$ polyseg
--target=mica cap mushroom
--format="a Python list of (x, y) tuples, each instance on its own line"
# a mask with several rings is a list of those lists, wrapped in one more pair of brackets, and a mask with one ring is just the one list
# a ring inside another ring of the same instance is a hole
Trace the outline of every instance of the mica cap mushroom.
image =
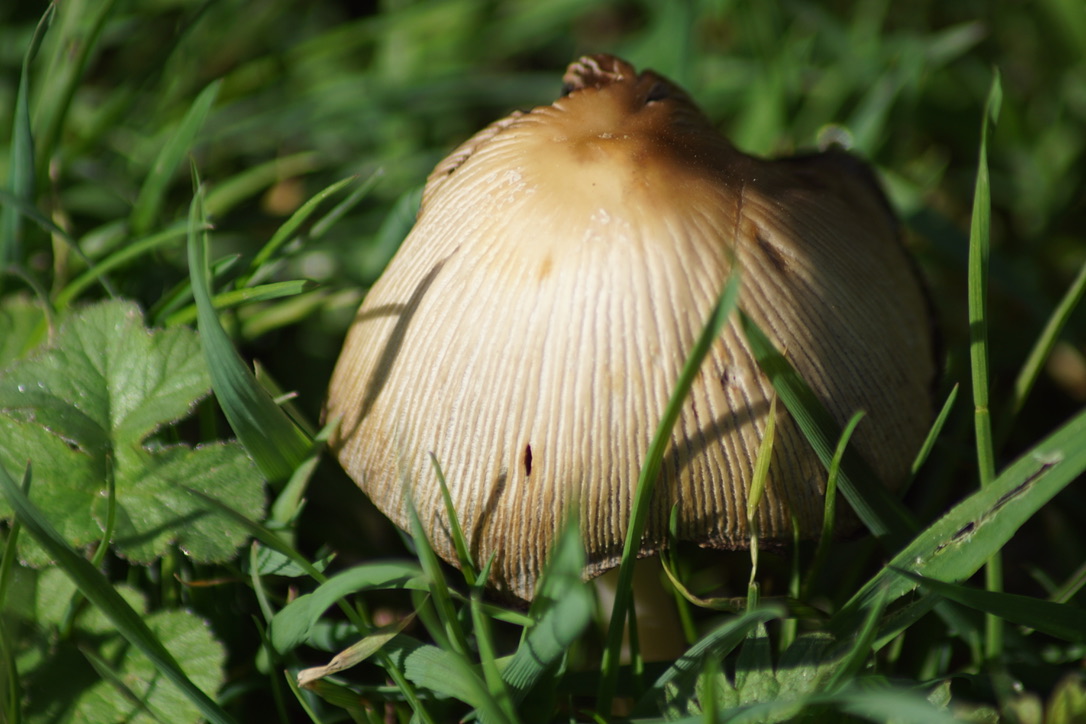
[[(480, 131), (437, 166), (428, 179), (416, 224), (354, 318), (330, 385), (325, 415), (341, 419), (332, 447), (346, 471), (393, 522), (407, 529), (409, 493), (437, 553), (456, 562), (447, 515), (429, 455), (441, 463), (461, 526), (477, 562), (492, 560), (491, 585), (528, 600), (561, 526), (576, 505), (589, 562), (586, 577), (618, 565), (640, 467), (679, 372), (735, 262), (741, 267), (740, 305), (786, 355), (840, 425), (859, 409), (868, 413), (851, 442), (888, 486), (901, 484), (930, 423), (934, 357), (929, 309), (892, 212), (867, 166), (842, 151), (777, 160), (756, 159), (733, 148), (680, 88), (650, 70), (640, 73), (617, 57), (585, 56), (567, 68), (563, 96), (550, 105), (512, 114)], [(773, 393), (735, 319), (725, 326), (702, 367), (673, 432), (639, 554), (651, 555), (665, 544), (670, 509), (678, 504), (682, 539), (723, 550), (748, 547), (746, 500)], [(824, 469), (791, 418), (779, 413), (773, 459), (758, 516), (762, 541), (790, 542), (793, 517), (804, 537), (817, 537), (823, 518)]]

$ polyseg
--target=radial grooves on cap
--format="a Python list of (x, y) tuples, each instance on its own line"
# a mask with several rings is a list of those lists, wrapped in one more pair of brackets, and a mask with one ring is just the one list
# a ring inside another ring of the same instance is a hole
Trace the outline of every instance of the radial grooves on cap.
[[(651, 100), (652, 84), (663, 81), (612, 59), (588, 58), (569, 70), (576, 92), (554, 104), (492, 124), (455, 151), (431, 176), (416, 226), (365, 301), (345, 344), (330, 387), (328, 412), (344, 419), (333, 445), (346, 469), (395, 523), (407, 527), (405, 497), (409, 488), (437, 553), (455, 561), (446, 515), (427, 457), (433, 451), (445, 471), (455, 508), (477, 562), (493, 557), (492, 582), (529, 599), (558, 528), (576, 504), (593, 574), (614, 565), (620, 555), (641, 462), (684, 362), (727, 276), (733, 255), (742, 275), (740, 303), (792, 362), (841, 425), (857, 408), (868, 411), (853, 444), (889, 483), (902, 476), (927, 425), (931, 368), (926, 308), (877, 190), (840, 157), (773, 164), (742, 156), (716, 134), (680, 89)], [(695, 381), (671, 438), (643, 542), (643, 554), (662, 546), (672, 504), (682, 510), (681, 538), (716, 547), (746, 547), (747, 493), (773, 392), (749, 351), (737, 321), (726, 324)], [(791, 540), (793, 516), (805, 535), (816, 535), (821, 524), (824, 472), (793, 421), (780, 409), (768, 485), (757, 514), (763, 539)]]

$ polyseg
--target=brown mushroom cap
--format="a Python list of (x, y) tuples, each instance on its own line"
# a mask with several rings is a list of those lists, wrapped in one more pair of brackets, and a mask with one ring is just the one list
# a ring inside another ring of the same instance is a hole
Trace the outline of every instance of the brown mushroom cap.
[[(901, 483), (930, 422), (934, 357), (928, 308), (891, 211), (866, 166), (841, 151), (770, 162), (735, 151), (676, 85), (610, 56), (588, 56), (571, 65), (565, 77), (568, 93), (555, 103), (497, 121), (457, 149), (431, 174), (415, 227), (358, 312), (331, 381), (326, 414), (342, 418), (333, 446), (346, 471), (393, 521), (406, 528), (409, 492), (438, 554), (455, 562), (448, 520), (428, 453), (440, 460), (463, 531), (478, 562), (493, 558), (492, 584), (527, 600), (566, 515), (577, 504), (592, 576), (617, 564), (643, 458), (683, 363), (736, 259), (742, 270), (741, 305), (786, 355), (840, 424), (859, 408), (869, 413), (852, 442), (888, 486)], [(701, 369), (673, 433), (640, 552), (647, 556), (665, 541), (669, 510), (679, 504), (682, 538), (719, 549), (747, 547), (746, 497), (772, 394), (735, 320), (725, 327)], [(779, 414), (773, 462), (758, 516), (763, 541), (791, 541), (793, 517), (805, 537), (817, 536), (823, 515), (824, 470), (790, 418)]]

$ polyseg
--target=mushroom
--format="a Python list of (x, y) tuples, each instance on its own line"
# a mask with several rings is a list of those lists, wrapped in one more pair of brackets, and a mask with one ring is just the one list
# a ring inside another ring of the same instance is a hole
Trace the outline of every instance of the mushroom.
[[(568, 67), (563, 95), (552, 104), (499, 119), (459, 147), (430, 174), (415, 225), (357, 313), (331, 380), (325, 415), (341, 419), (331, 444), (345, 470), (394, 523), (407, 529), (409, 495), (437, 553), (455, 563), (447, 513), (429, 455), (440, 461), (460, 524), (476, 561), (492, 560), (491, 585), (528, 601), (560, 528), (576, 506), (588, 559), (587, 578), (617, 566), (643, 457), (688, 353), (734, 264), (742, 268), (741, 307), (776, 342), (840, 425), (859, 408), (868, 414), (851, 443), (889, 487), (901, 484), (930, 421), (934, 356), (929, 308), (892, 212), (868, 167), (842, 150), (771, 161), (744, 155), (722, 137), (682, 90), (657, 74), (605, 55), (591, 55)], [(773, 392), (734, 319), (713, 344), (674, 428), (639, 554), (648, 557), (665, 545), (669, 512), (678, 505), (681, 538), (710, 548), (735, 549), (748, 546), (746, 499)], [(757, 514), (763, 543), (791, 542), (794, 521), (803, 537), (817, 537), (823, 520), (824, 469), (790, 417), (780, 413), (767, 486)]]

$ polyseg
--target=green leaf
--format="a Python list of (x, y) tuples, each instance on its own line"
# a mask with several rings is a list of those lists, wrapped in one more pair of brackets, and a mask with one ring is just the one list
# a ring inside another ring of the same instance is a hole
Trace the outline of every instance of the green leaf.
[[(121, 636), (108, 634), (108, 629), (104, 632), (107, 637), (96, 649), (86, 649), (111, 666), (116, 682), (103, 680), (81, 692), (72, 707), (72, 719), (90, 721), (121, 721), (142, 724), (158, 721), (174, 724), (202, 721), (201, 710), (178, 689), (164, 681), (152, 661), (137, 648), (129, 646)], [(206, 622), (186, 610), (158, 611), (144, 618), (151, 632), (177, 659), (192, 682), (204, 691), (216, 691), (224, 682), (223, 667), (226, 655), (221, 644), (215, 640)], [(64, 685), (63, 681), (42, 682), (50, 696), (55, 696)], [(133, 694), (147, 711), (132, 716), (133, 702), (128, 698)], [(127, 691), (117, 688), (122, 683)], [(96, 610), (91, 615), (101, 617)]]
[[(116, 480), (118, 502), (114, 544), (122, 554), (136, 562), (149, 563), (164, 553), (170, 543), (175, 543), (197, 562), (228, 561), (249, 535), (246, 530), (190, 494), (188, 489), (198, 490), (211, 497), (228, 499), (233, 508), (253, 517), (261, 517), (264, 501), (262, 479), (242, 447), (234, 441), (208, 444), (195, 447), (171, 446), (154, 450), (132, 449), (119, 451)], [(105, 500), (100, 497), (95, 500), (92, 512), (101, 522), (105, 519)]]
[(416, 684), (437, 693), (457, 699), (476, 709), (483, 721), (492, 722), (508, 721), (496, 700), (491, 696), (481, 675), (461, 655), (433, 646), (426, 645), (418, 648), (407, 656), (404, 663), (404, 670), (407, 677)]
[[(112, 479), (115, 488), (117, 545), (121, 553), (146, 563), (160, 555), (176, 540), (198, 560), (227, 560), (244, 540), (245, 531), (187, 493), (182, 486), (192, 484), (256, 518), (263, 510), (263, 482), (241, 447), (234, 443), (219, 443), (194, 449), (181, 445), (150, 444), (147, 439), (162, 427), (191, 413), (196, 402), (208, 392), (208, 379), (195, 335), (187, 328), (152, 332), (143, 327), (140, 311), (131, 303), (105, 302), (72, 315), (62, 326), (53, 345), (33, 358), (17, 362), (0, 374), (0, 434), (6, 442), (0, 449), (0, 463), (16, 469), (31, 459), (35, 466), (37, 483), (30, 494), (71, 545), (77, 546), (100, 540), (105, 524), (108, 482)], [(21, 550), (35, 565), (47, 562), (41, 550), (30, 547)], [(0, 515), (10, 515), (9, 509), (0, 503)]]
[(0, 302), (0, 371), (9, 364), (25, 356), (43, 341), (45, 328), (46, 317), (42, 307), (24, 296), (6, 296)]
[(10, 367), (0, 380), (0, 408), (9, 414), (17, 411), (89, 452), (115, 441), (118, 447), (140, 442), (161, 426), (190, 414), (196, 402), (208, 392), (208, 380), (194, 333), (181, 329), (150, 332), (143, 327), (141, 313), (133, 303), (109, 302), (93, 306), (68, 319), (61, 329), (52, 348), (38, 358)]
[(973, 575), (996, 551), (1000, 550), (1030, 516), (1086, 470), (1086, 447), (1081, 443), (1086, 437), (1086, 410), (1065, 424), (1009, 466), (988, 486), (971, 495), (918, 535), (877, 574), (864, 585), (832, 619), (831, 630), (851, 631), (858, 623), (858, 618), (876, 602), (880, 589), (887, 588), (887, 605), (916, 588), (916, 583), (900, 575), (893, 569), (904, 569), (923, 576), (944, 581), (962, 581)]
[(1076, 643), (1086, 643), (1086, 611), (1071, 605), (1051, 602), (1021, 595), (980, 590), (919, 575), (906, 570), (895, 569), (899, 573), (917, 583), (923, 588), (968, 607), (996, 616), (1006, 621), (1032, 628), (1052, 636)]
[(198, 189), (191, 205), (189, 219), (188, 258), (202, 344), (215, 394), (232, 428), (265, 475), (272, 481), (284, 480), (306, 459), (312, 446), (308, 437), (285, 413), (259, 384), (232, 344), (219, 322), (211, 298), (207, 260), (208, 242), (201, 193)]
[(370, 590), (405, 589), (427, 591), (427, 581), (421, 569), (413, 563), (386, 563), (363, 564), (338, 574), (327, 581), (311, 593), (300, 596), (277, 613), (270, 624), (269, 638), (276, 651), (286, 652), (305, 642), (316, 623), (327, 609), (340, 599), (353, 593)]
[(38, 508), (34, 506), (10, 476), (4, 464), (0, 464), (0, 489), (20, 522), (57, 563), (58, 567), (75, 582), (79, 590), (100, 612), (126, 641), (148, 658), (154, 681), (163, 676), (179, 689), (186, 701), (194, 705), (206, 719), (214, 724), (228, 724), (233, 721), (185, 672), (171, 652), (141, 614), (130, 605), (90, 563), (71, 549)]

